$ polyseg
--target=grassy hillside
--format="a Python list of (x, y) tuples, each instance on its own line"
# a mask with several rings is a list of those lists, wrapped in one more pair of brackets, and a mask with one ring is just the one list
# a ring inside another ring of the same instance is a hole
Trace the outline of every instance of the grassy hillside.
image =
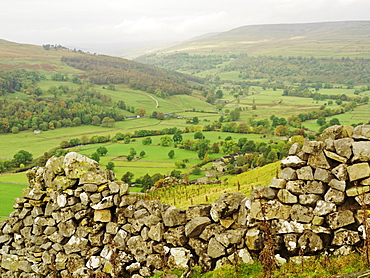
[(280, 162), (276, 162), (257, 169), (245, 172), (220, 183), (221, 184), (178, 186), (156, 190), (156, 191), (147, 195), (148, 198), (161, 199), (164, 203), (176, 206), (177, 207), (186, 209), (188, 207), (195, 204), (213, 203), (224, 193), (229, 192), (240, 192), (249, 196), (252, 189), (259, 186), (269, 185), (271, 180), (276, 174), (280, 164)]
[(217, 53), (242, 52), (252, 56), (264, 55), (273, 56), (283, 55), (284, 56), (329, 57), (370, 57), (370, 25), (369, 21), (357, 21), (352, 22), (336, 22), (314, 23), (261, 25), (245, 26), (241, 27), (209, 37), (180, 43), (181, 44), (156, 52), (169, 53), (179, 52), (196, 53)]

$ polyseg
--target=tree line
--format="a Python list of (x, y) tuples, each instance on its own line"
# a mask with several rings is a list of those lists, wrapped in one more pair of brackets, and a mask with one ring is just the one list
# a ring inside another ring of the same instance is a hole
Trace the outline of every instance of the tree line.
[[(63, 127), (86, 125), (101, 125), (109, 127), (113, 126), (115, 121), (120, 121), (125, 119), (120, 108), (106, 95), (102, 94), (94, 89), (87, 85), (81, 85), (76, 89), (63, 85), (58, 87), (52, 86), (45, 93), (40, 89), (33, 89), (38, 91), (38, 95), (31, 96), (27, 101), (17, 100), (0, 99), (0, 133), (16, 133), (23, 130), (45, 130)], [(46, 93), (55, 97), (46, 97), (42, 95)]]
[(86, 55), (88, 56), (71, 58), (63, 57), (62, 61), (75, 68), (86, 71), (86, 76), (92, 83), (100, 85), (105, 84), (126, 84), (131, 88), (140, 90), (155, 94), (158, 89), (162, 91), (167, 95), (191, 94), (192, 90), (192, 87), (189, 82), (203, 83), (202, 79), (163, 69), (119, 58), (100, 55)]

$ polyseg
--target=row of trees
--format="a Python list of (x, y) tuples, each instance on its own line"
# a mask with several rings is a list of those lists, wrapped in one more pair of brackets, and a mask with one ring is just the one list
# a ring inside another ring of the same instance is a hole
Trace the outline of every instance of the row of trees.
[[(103, 94), (87, 86), (81, 86), (77, 89), (73, 89), (62, 85), (58, 87), (49, 87), (49, 93), (55, 94), (53, 98), (30, 98), (27, 102), (22, 100), (12, 101), (5, 99), (0, 99), (0, 133), (7, 133), (11, 132), (16, 133), (23, 130), (36, 129), (45, 130), (63, 127), (86, 125), (90, 124), (95, 125), (100, 125), (108, 127), (112, 127), (115, 121), (121, 121), (125, 119), (119, 108), (111, 108), (112, 102), (110, 98)], [(40, 91), (40, 95), (44, 94)]]
[(14, 154), (13, 159), (9, 160), (0, 161), (0, 173), (10, 169), (18, 167), (21, 168), (25, 168), (26, 165), (33, 161), (33, 156), (30, 152), (23, 150), (21, 150)]

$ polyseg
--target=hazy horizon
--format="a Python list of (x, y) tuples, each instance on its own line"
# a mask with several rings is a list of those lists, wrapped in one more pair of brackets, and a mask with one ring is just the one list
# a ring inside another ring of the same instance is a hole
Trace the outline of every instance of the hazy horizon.
[(57, 44), (92, 51), (105, 49), (125, 49), (186, 40), (209, 33), (215, 33), (227, 31), (241, 26), (286, 23), (300, 23), (346, 21), (365, 21), (370, 20), (370, 0), (261, 0), (257, 2), (250, 0), (232, 0), (227, 2), (204, 0), (199, 1), (189, 0), (185, 2), (177, 2), (165, 0), (128, 0), (124, 2), (116, 0), (67, 0), (61, 1), (51, 0), (21, 0), (11, 1), (5, 0), (0, 11), (0, 38), (14, 42), (40, 45), (47, 44)]

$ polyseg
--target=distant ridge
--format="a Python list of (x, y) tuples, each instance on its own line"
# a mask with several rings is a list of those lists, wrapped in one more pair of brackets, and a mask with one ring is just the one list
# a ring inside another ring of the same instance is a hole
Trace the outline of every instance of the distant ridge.
[(162, 53), (180, 52), (195, 53), (236, 52), (242, 52), (254, 56), (263, 55), (276, 56), (280, 55), (287, 56), (296, 56), (333, 57), (363, 57), (370, 58), (370, 21), (342, 21), (338, 22), (328, 22), (285, 24), (252, 25), (239, 27), (232, 30), (203, 38), (190, 40), (155, 52)]

